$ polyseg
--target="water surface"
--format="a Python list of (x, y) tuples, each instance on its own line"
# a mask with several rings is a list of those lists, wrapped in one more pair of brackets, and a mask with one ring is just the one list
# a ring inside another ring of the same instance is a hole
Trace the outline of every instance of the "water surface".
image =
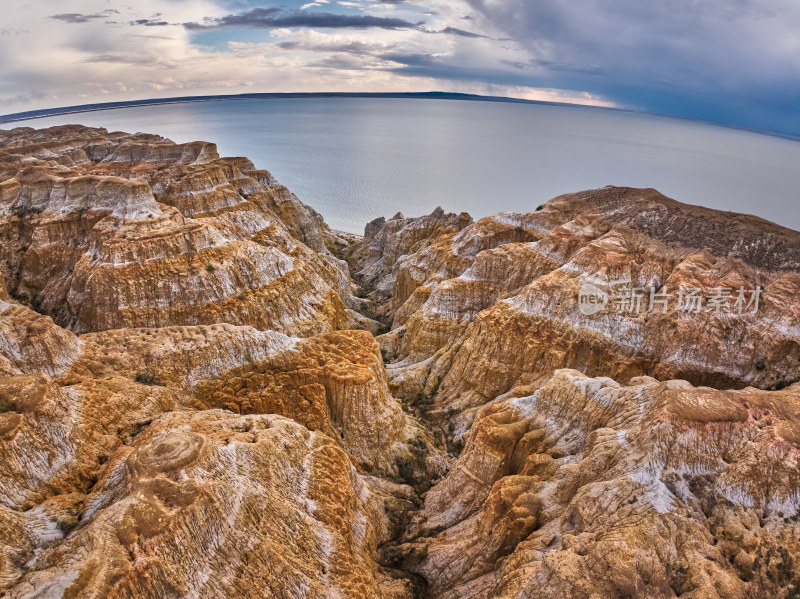
[(447, 211), (469, 211), (475, 218), (503, 211), (530, 211), (555, 195), (608, 185), (652, 187), (679, 201), (725, 210), (755, 214), (799, 230), (798, 193), (800, 186), (800, 142), (691, 121), (624, 112), (573, 107), (427, 99), (347, 98), (295, 98), (230, 100), (133, 107), (41, 118), (2, 126), (42, 126), (77, 123), (116, 130), (157, 133), (181, 143), (199, 139), (216, 142), (222, 155), (250, 157), (258, 168), (268, 169), (303, 201), (318, 210), (333, 228), (362, 233), (364, 224), (377, 216), (390, 216), (400, 210), (408, 217), (428, 213), (440, 204)]

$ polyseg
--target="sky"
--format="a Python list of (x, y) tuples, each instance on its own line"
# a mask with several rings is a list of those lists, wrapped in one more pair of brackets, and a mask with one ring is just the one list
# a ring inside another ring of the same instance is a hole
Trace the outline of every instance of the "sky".
[(796, 0), (408, 0), (303, 0), (271, 3), (245, 0), (76, 0), (22, 2), (3, 0), (0, 22), (0, 114), (80, 104), (177, 96), (271, 92), (399, 92), (448, 91), (602, 106), (716, 121), (743, 127), (800, 135), (800, 3)]

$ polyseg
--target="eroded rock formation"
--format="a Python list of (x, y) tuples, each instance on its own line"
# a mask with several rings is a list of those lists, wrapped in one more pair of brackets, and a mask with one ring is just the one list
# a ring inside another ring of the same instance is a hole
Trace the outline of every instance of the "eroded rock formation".
[[(752, 217), (685, 206), (650, 190), (608, 188), (558, 197), (528, 214), (503, 214), (479, 220), (438, 210), (427, 216), (372, 221), (361, 239), (331, 231), (319, 215), (245, 158), (220, 158), (211, 143), (175, 144), (159, 136), (71, 127), (0, 131), (0, 443), (0, 593), (8, 597), (238, 597), (434, 599), (663, 597), (712, 598), (796, 597), (800, 587), (800, 309), (800, 234)], [(614, 305), (627, 288), (666, 290), (761, 289), (758, 306), (678, 310), (673, 297), (654, 311)], [(608, 302), (601, 310), (579, 310), (579, 292), (587, 284)]]
[(775, 393), (757, 390), (719, 391), (675, 380), (661, 382), (642, 376), (623, 386), (609, 378), (592, 378), (573, 370), (559, 370), (531, 394), (522, 388), (482, 409), (465, 439), (465, 448), (444, 480), (427, 492), (425, 504), (406, 533), (406, 543), (392, 549), (394, 557), (429, 581), (431, 596), (452, 598), (537, 596), (542, 597), (713, 597), (782, 596), (800, 591), (800, 571), (797, 567), (798, 541), (800, 384)]
[(247, 158), (220, 158), (213, 143), (175, 144), (158, 136), (121, 134), (74, 126), (53, 128), (43, 132), (22, 128), (0, 133), (0, 174), (0, 234), (4, 240), (0, 255), (9, 292), (76, 333), (127, 327), (150, 327), (227, 322), (304, 335), (353, 326), (361, 317), (352, 312), (353, 301), (347, 267), (325, 249), (326, 240), (335, 236), (315, 212), (300, 202), (265, 171), (258, 171)]
[[(478, 407), (519, 383), (532, 382), (560, 367), (575, 367), (584, 372), (626, 380), (636, 375), (676, 378), (722, 387), (753, 385), (766, 388), (785, 385), (800, 378), (800, 328), (800, 234), (750, 216), (725, 213), (680, 204), (652, 190), (609, 188), (556, 198), (530, 214), (506, 214), (485, 218), (453, 235), (447, 235), (399, 261), (391, 309), (394, 329), (381, 340), (393, 360), (389, 376), (406, 397), (441, 387), (450, 409)], [(646, 314), (649, 296), (645, 291), (639, 313), (616, 312), (611, 306), (604, 312), (585, 316), (578, 308), (579, 289), (587, 282), (612, 296), (634, 288), (671, 291), (668, 309), (659, 304)], [(727, 288), (732, 294), (727, 311), (679, 312), (676, 295), (681, 287), (699, 289), (703, 297), (714, 288)], [(762, 288), (758, 307), (733, 314), (737, 290)]]
[[(9, 298), (5, 301), (3, 359), (10, 369), (0, 381), (0, 489), (0, 581), (14, 598), (40, 593), (77, 597), (204, 596), (329, 596), (330, 591), (352, 597), (407, 596), (412, 583), (391, 578), (376, 561), (376, 547), (397, 533), (397, 513), (406, 513), (416, 500), (409, 486), (396, 483), (399, 462), (412, 452), (428, 448), (429, 460), (420, 464), (420, 476), (435, 477), (443, 473), (443, 459), (429, 435), (389, 393), (377, 343), (366, 331), (341, 331), (302, 339), (246, 326), (227, 325), (112, 330), (78, 336)], [(8, 348), (31, 348), (31, 355), (10, 355)], [(52, 343), (61, 350), (34, 352)]]

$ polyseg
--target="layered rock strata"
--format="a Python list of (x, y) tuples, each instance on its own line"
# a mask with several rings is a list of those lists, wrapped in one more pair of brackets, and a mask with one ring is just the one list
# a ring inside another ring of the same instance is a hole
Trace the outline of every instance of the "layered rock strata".
[[(797, 420), (800, 372), (800, 234), (759, 219), (683, 205), (650, 190), (606, 188), (558, 197), (528, 214), (501, 214), (427, 240), (424, 247), (393, 260), (393, 295), (381, 307), (392, 319), (391, 331), (381, 337), (392, 389), (439, 421), (457, 458), (445, 478), (430, 489), (399, 543), (386, 549), (384, 559), (426, 579), (428, 596), (440, 599), (506, 597), (793, 597), (800, 589), (797, 563), (799, 500)], [(366, 272), (382, 267), (378, 258), (363, 258), (371, 238), (382, 236), (378, 227), (354, 250), (355, 266)], [(678, 296), (690, 288), (705, 301), (697, 308), (681, 309)], [(607, 303), (601, 308), (578, 305), (587, 288)], [(717, 288), (730, 293), (723, 304), (710, 298)], [(736, 306), (740, 288), (749, 305)], [(649, 290), (663, 302), (650, 306)]]
[[(530, 214), (504, 214), (479, 220), (455, 235), (443, 235), (426, 247), (398, 260), (390, 311), (393, 317), (392, 331), (380, 341), (393, 361), (388, 371), (398, 393), (408, 397), (437, 390), (447, 408), (475, 408), (518, 385), (530, 383), (560, 367), (573, 367), (590, 374), (625, 380), (638, 375), (683, 379), (717, 387), (781, 387), (800, 379), (800, 300), (800, 234), (760, 219), (683, 205), (652, 190), (608, 188), (555, 198)], [(706, 303), (699, 310), (680, 310), (679, 294), (689, 288), (706, 301), (715, 289), (728, 290), (724, 305), (719, 310)], [(588, 284), (610, 298), (605, 311), (584, 315), (578, 303), (580, 289)], [(650, 290), (670, 295), (666, 304), (654, 302), (650, 313)], [(637, 288), (637, 312), (623, 301)], [(744, 301), (737, 311), (738, 290), (744, 291)], [(757, 307), (752, 301), (755, 289), (760, 289)]]
[[(429, 461), (418, 464), (419, 476), (438, 477), (443, 471), (444, 459), (432, 445), (432, 438), (390, 395), (377, 343), (366, 331), (342, 331), (302, 339), (246, 326), (227, 325), (112, 330), (78, 336), (8, 298), (3, 320), (2, 363), (9, 366), (0, 381), (0, 489), (0, 583), (13, 598), (44, 594), (70, 597), (211, 596), (328, 596), (332, 589), (347, 597), (409, 597), (411, 581), (392, 578), (376, 561), (376, 546), (397, 534), (397, 518), (417, 501), (412, 490), (399, 479), (399, 463), (424, 449)], [(17, 356), (7, 348), (31, 348), (31, 355)]]
[(393, 548), (389, 556), (428, 580), (430, 598), (585, 597), (791, 597), (800, 590), (800, 572), (797, 568), (800, 496), (800, 427), (800, 384), (781, 391), (720, 391), (677, 380), (662, 381), (640, 376), (624, 386), (608, 378), (590, 378), (575, 370), (557, 370), (542, 386), (505, 395), (480, 411), (465, 438), (465, 446), (446, 478), (427, 493), (424, 505), (405, 534), (405, 543)]
[(78, 333), (128, 327), (154, 327), (229, 322), (301, 336), (353, 326), (364, 318), (349, 309), (355, 305), (346, 265), (327, 252), (326, 241), (335, 237), (316, 212), (305, 206), (267, 172), (257, 170), (246, 158), (220, 158), (213, 143), (176, 144), (157, 136), (114, 133), (70, 125), (41, 131), (23, 128), (0, 133), (0, 234), (5, 241), (0, 252), (8, 292), (54, 319), (60, 325)]
[[(158, 136), (72, 127), (0, 131), (0, 393), (0, 593), (8, 597), (306, 597), (476, 599), (523, 597), (792, 598), (800, 594), (800, 475), (800, 307), (800, 234), (752, 217), (682, 205), (651, 190), (609, 188), (558, 197), (528, 214), (503, 214), (479, 220), (438, 210), (427, 216), (372, 221), (361, 239), (330, 231), (319, 215), (245, 158), (220, 158), (210, 143), (175, 144)], [(355, 309), (380, 319), (390, 331), (373, 339), (378, 324)], [(686, 309), (687, 291), (703, 303)]]

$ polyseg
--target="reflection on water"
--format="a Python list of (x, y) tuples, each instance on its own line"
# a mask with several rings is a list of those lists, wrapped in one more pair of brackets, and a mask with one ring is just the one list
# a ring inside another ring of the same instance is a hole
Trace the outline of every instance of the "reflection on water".
[(441, 100), (344, 98), (306, 98), (300, 99), (232, 100), (128, 108), (44, 118), (3, 127), (27, 125), (37, 127), (76, 122), (115, 130), (153, 132), (180, 142), (201, 139), (216, 142), (222, 155), (244, 155), (272, 173), (307, 203), (321, 212), (332, 227), (359, 233), (368, 220), (401, 211), (408, 216), (428, 213), (439, 204), (448, 211), (469, 211), (475, 218), (503, 211), (529, 211), (554, 195), (612, 184), (639, 187), (653, 187), (676, 200), (721, 209), (755, 214), (793, 228), (800, 228), (797, 204), (800, 181), (800, 142), (677, 119), (585, 108)]

